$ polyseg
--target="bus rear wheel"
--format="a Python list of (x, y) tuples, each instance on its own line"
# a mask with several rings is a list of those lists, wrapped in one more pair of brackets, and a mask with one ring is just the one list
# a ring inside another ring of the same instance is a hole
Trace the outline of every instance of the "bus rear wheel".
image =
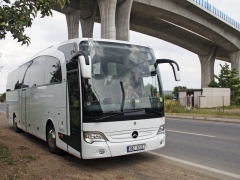
[(50, 124), (47, 129), (47, 142), (49, 149), (51, 153), (59, 155), (63, 154), (63, 151), (56, 146), (56, 134), (55, 129), (53, 125), (54, 124)]
[(19, 133), (23, 131), (17, 127), (17, 118), (15, 117), (13, 121), (13, 125), (16, 133)]

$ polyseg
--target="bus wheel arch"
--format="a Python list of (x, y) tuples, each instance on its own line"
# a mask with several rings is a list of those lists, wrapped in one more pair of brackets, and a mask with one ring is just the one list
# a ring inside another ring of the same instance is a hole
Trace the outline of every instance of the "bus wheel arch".
[(62, 150), (59, 149), (56, 144), (56, 135), (57, 137), (56, 133), (55, 128), (52, 121), (50, 120), (48, 120), (46, 126), (46, 139), (49, 150), (51, 153), (59, 155), (62, 154)]
[(13, 126), (14, 128), (16, 133), (19, 133), (23, 131), (21, 129), (17, 127), (17, 117), (14, 111), (13, 116)]

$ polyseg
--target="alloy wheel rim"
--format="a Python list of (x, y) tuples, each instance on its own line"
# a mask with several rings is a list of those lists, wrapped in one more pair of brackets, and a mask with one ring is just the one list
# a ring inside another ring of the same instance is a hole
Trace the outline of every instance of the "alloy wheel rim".
[(51, 129), (48, 134), (48, 143), (51, 148), (54, 148), (56, 143), (56, 141), (55, 130), (53, 129)]
[(17, 125), (16, 118), (14, 120), (14, 128), (17, 129)]

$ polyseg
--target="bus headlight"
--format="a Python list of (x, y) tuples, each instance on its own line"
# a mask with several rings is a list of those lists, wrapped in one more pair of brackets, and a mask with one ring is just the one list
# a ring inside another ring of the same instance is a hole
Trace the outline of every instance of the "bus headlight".
[(161, 134), (165, 133), (165, 126), (163, 125), (161, 125), (158, 130), (157, 134)]
[(103, 133), (99, 132), (84, 132), (84, 140), (88, 143), (92, 144), (93, 142), (97, 142), (108, 141), (108, 140), (104, 135)]

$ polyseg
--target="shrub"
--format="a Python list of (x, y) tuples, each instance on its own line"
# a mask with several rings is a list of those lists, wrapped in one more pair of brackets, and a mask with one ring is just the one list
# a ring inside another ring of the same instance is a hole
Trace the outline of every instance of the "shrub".
[(170, 95), (165, 95), (164, 98), (166, 100), (172, 100), (172, 96)]
[(235, 105), (240, 105), (240, 96), (237, 96), (233, 101), (232, 99), (232, 104)]
[(0, 97), (0, 102), (5, 102), (6, 100), (6, 93), (3, 93)]

